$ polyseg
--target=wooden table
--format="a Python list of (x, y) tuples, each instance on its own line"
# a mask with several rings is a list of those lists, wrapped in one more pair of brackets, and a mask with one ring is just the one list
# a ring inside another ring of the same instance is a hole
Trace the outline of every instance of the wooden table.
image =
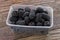
[[(14, 40), (12, 39), (19, 40), (60, 40), (60, 0), (0, 0), (0, 40)], [(14, 31), (12, 30), (8, 27), (7, 27), (5, 22), (6, 20), (9, 9), (10, 6), (14, 4), (19, 4), (17, 3), (21, 4), (32, 5), (42, 5), (51, 6), (54, 10), (54, 19), (53, 17), (54, 21), (54, 25), (49, 32), (49, 34), (45, 35), (36, 35), (32, 34), (34, 35), (29, 35), (27, 34), (28, 35), (27, 38), (25, 33), (25, 35), (20, 34), (22, 35), (12, 32)]]

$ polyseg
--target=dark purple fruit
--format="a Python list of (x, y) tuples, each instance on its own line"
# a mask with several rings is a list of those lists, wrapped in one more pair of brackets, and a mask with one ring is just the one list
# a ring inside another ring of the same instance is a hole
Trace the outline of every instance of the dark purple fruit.
[(26, 7), (25, 10), (25, 12), (30, 12), (32, 10), (28, 7)]
[(36, 25), (38, 26), (42, 26), (42, 23), (38, 22)]
[(41, 19), (40, 23), (41, 21), (42, 23), (46, 20), (42, 19)]
[(18, 19), (19, 18), (15, 16), (11, 16), (13, 17), (10, 17), (10, 21), (12, 22), (16, 22)]
[(42, 15), (43, 17), (42, 13), (38, 13), (37, 12), (35, 21), (38, 22), (44, 22), (44, 18), (43, 20)]
[(46, 21), (49, 21), (50, 19), (50, 18), (47, 14), (43, 13), (41, 14), (43, 14), (42, 18)]
[(23, 11), (25, 9), (19, 8), (18, 11)]
[(35, 26), (35, 23), (33, 22), (31, 22), (27, 25), (31, 26)]
[(36, 10), (36, 13), (43, 13), (44, 10), (40, 7), (39, 6)]
[(43, 16), (42, 13), (37, 13), (36, 16), (37, 17), (41, 18)]
[(28, 22), (30, 21), (28, 16), (27, 15), (24, 19), (26, 24), (30, 23)]
[(25, 25), (25, 21), (23, 20), (19, 20), (15, 23), (18, 25)]
[(45, 11), (42, 13), (49, 14), (47, 13), (49, 12)]
[(19, 18), (20, 17), (22, 17), (24, 13), (24, 10), (20, 8), (21, 9), (18, 9)]
[(18, 15), (17, 11), (13, 11), (12, 14), (12, 16), (18, 16), (19, 14)]
[(45, 21), (44, 24), (44, 26), (50, 26), (50, 22), (49, 21)]
[(29, 16), (29, 12), (25, 12), (23, 15), (23, 17)]
[(18, 20), (23, 20), (23, 18), (19, 18)]
[(39, 22), (44, 23), (45, 20), (41, 18), (38, 18), (38, 16), (35, 20), (35, 22)]
[(29, 15), (29, 17), (31, 20), (35, 18), (35, 11), (34, 13), (33, 9)]

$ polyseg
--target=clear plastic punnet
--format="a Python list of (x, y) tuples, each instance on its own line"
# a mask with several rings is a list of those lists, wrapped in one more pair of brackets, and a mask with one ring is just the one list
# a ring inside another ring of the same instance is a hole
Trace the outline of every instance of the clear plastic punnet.
[[(20, 32), (23, 31), (27, 31), (28, 32), (29, 31), (31, 32), (36, 31), (40, 31), (38, 32), (43, 31), (48, 31), (52, 26), (53, 28), (53, 9), (51, 7), (47, 6), (37, 5), (38, 6), (32, 5), (25, 5), (15, 4), (11, 6), (10, 7), (9, 12), (7, 17), (6, 24), (10, 27), (15, 31)], [(51, 25), (49, 26), (30, 26), (20, 25), (10, 24), (9, 18), (11, 17), (11, 13), (14, 11), (19, 9), (20, 8), (26, 8), (24, 7), (29, 7), (31, 9), (37, 9), (35, 8), (40, 7), (47, 11), (49, 16), (50, 16), (50, 21)], [(19, 30), (20, 31), (18, 31), (18, 30)]]

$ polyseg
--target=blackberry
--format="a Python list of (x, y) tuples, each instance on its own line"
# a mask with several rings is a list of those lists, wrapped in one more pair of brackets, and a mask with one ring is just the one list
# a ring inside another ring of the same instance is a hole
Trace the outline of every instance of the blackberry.
[(37, 16), (35, 19), (35, 22), (39, 22), (39, 18)]
[(30, 23), (28, 22), (30, 21), (28, 16), (27, 15), (24, 19), (26, 24)]
[(29, 12), (25, 12), (23, 15), (23, 17), (28, 16), (29, 16)]
[(36, 25), (38, 26), (42, 26), (42, 23), (38, 22)]
[(18, 20), (23, 20), (23, 18), (19, 18)]
[(41, 13), (37, 13), (36, 16), (35, 21), (38, 22), (42, 19), (41, 16), (43, 16), (39, 14)]
[(41, 18), (38, 18), (38, 16), (35, 20), (35, 22), (39, 22), (44, 23), (45, 20)]
[(18, 9), (19, 18), (20, 17), (22, 17), (24, 13), (24, 9), (20, 9), (22, 8)]
[(42, 8), (38, 7), (36, 10), (36, 13), (43, 13), (44, 10)]
[(25, 9), (19, 8), (18, 11), (23, 11)]
[(45, 21), (49, 21), (50, 19), (50, 18), (46, 13), (45, 15), (44, 12), (42, 17)]
[(45, 11), (42, 13), (49, 14), (47, 13), (49, 12)]
[(28, 7), (26, 7), (25, 10), (25, 12), (30, 12), (32, 10)]
[(31, 26), (35, 26), (35, 23), (33, 22), (31, 22), (27, 25)]
[(18, 19), (19, 18), (15, 16), (11, 16), (13, 17), (10, 17), (10, 21), (12, 22), (16, 22)]
[(37, 17), (41, 18), (42, 17), (42, 13), (37, 13), (36, 16)]
[(40, 19), (40, 22), (44, 23), (46, 21), (44, 19)]
[(18, 25), (25, 25), (25, 21), (23, 20), (19, 20), (15, 23)]
[(45, 21), (44, 24), (44, 26), (50, 26), (50, 22), (49, 21)]
[(12, 16), (18, 16), (18, 15), (17, 11), (13, 11), (12, 14)]
[(29, 15), (29, 17), (31, 20), (35, 18), (35, 11), (34, 13), (33, 9)]

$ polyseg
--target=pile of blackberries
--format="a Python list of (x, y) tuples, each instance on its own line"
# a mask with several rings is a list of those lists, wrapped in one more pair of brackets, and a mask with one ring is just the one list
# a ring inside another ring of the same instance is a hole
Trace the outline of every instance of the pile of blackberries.
[(49, 16), (47, 11), (44, 11), (41, 7), (37, 7), (35, 11), (35, 9), (30, 9), (29, 7), (25, 7), (25, 9), (21, 8), (18, 9), (18, 11), (14, 11), (11, 13), (12, 15), (9, 20), (11, 21), (11, 24), (20, 25), (35, 26), (50, 26), (50, 16)]

